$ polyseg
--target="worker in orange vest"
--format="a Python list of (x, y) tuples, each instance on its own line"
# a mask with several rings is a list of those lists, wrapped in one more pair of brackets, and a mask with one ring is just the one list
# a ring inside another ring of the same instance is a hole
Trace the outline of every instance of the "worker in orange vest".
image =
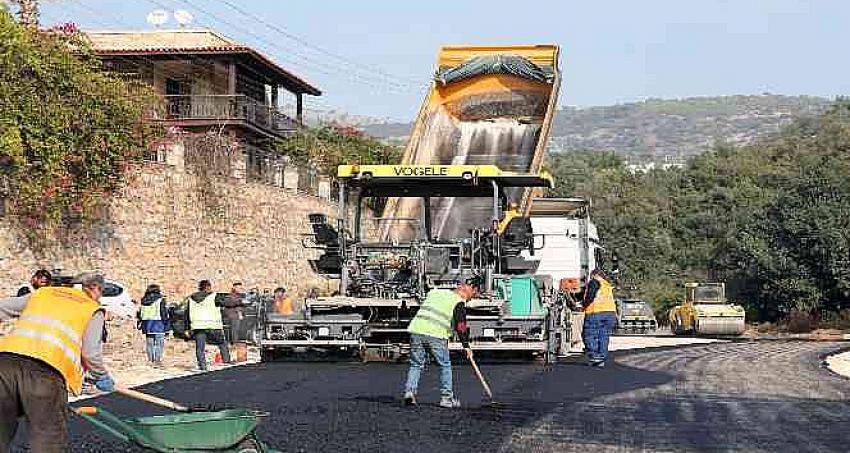
[(610, 336), (616, 325), (616, 306), (613, 292), (614, 288), (608, 277), (600, 269), (596, 269), (590, 273), (590, 279), (586, 287), (584, 297), (584, 321), (582, 334), (589, 366), (604, 367), (608, 357), (608, 347)]
[(102, 344), (104, 325), (104, 313), (99, 303), (104, 285), (103, 276), (85, 272), (73, 280), (82, 288), (43, 287), (28, 295), (0, 300), (0, 320), (17, 319), (12, 330), (0, 339), (0, 452), (7, 452), (17, 429), (19, 417), (24, 417), (28, 424), (30, 451), (45, 453), (66, 451), (68, 439), (66, 421), (68, 393), (79, 394), (82, 388), (84, 371), (90, 373), (98, 390), (114, 391), (114, 382), (103, 365)]
[(273, 304), (276, 314), (289, 317), (294, 317), (298, 314), (296, 310), (295, 304), (291, 298), (287, 294), (286, 290), (282, 287), (279, 287), (274, 290), (274, 297)]

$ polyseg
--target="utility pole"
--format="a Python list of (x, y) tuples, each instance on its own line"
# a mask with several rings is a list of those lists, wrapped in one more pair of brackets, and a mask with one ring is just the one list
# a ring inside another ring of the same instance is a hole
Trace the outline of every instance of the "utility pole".
[(31, 28), (37, 28), (39, 23), (38, 18), (38, 0), (14, 0), (14, 3), (17, 3), (19, 7), (19, 11), (20, 23), (26, 27)]

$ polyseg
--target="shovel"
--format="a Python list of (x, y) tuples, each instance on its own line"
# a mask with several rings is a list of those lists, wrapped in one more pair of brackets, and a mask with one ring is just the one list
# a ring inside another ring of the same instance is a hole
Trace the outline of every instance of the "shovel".
[(189, 407), (158, 397), (124, 387), (116, 386), (114, 392), (136, 399), (157, 405), (174, 410), (174, 411), (187, 413), (192, 412), (203, 412), (220, 410), (220, 408), (199, 406), (197, 407)]
[(493, 400), (493, 395), (490, 387), (482, 373), (479, 368), (470, 350), (467, 354), (467, 358), (468, 358), (479, 381), (481, 383), (486, 395), (487, 395), (489, 402), (490, 407), (501, 407), (501, 405)]

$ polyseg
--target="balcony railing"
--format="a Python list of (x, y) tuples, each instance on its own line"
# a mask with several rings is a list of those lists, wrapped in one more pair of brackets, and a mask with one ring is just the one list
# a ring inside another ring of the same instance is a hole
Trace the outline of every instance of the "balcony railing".
[(166, 95), (166, 120), (175, 120), (244, 121), (263, 130), (276, 134), (284, 134), (295, 130), (298, 125), (295, 120), (280, 112), (275, 108), (257, 102), (244, 95)]

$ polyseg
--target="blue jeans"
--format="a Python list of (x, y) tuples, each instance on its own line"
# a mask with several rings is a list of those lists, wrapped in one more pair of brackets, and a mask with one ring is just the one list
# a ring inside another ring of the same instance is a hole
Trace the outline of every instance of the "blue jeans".
[(164, 334), (146, 334), (146, 347), (147, 357), (149, 362), (160, 362), (162, 359), (164, 348)]
[(418, 385), (422, 369), (424, 368), (427, 358), (426, 354), (431, 356), (437, 363), (440, 368), (440, 388), (442, 396), (446, 396), (450, 397), (453, 395), (452, 384), (452, 372), (450, 356), (447, 340), (429, 336), (417, 334), (410, 334), (410, 365), (405, 386), (405, 392), (417, 393)]
[(592, 362), (605, 362), (608, 357), (608, 346), (610, 336), (616, 325), (616, 315), (612, 312), (602, 312), (600, 313), (595, 313), (585, 316), (582, 335), (587, 359)]

